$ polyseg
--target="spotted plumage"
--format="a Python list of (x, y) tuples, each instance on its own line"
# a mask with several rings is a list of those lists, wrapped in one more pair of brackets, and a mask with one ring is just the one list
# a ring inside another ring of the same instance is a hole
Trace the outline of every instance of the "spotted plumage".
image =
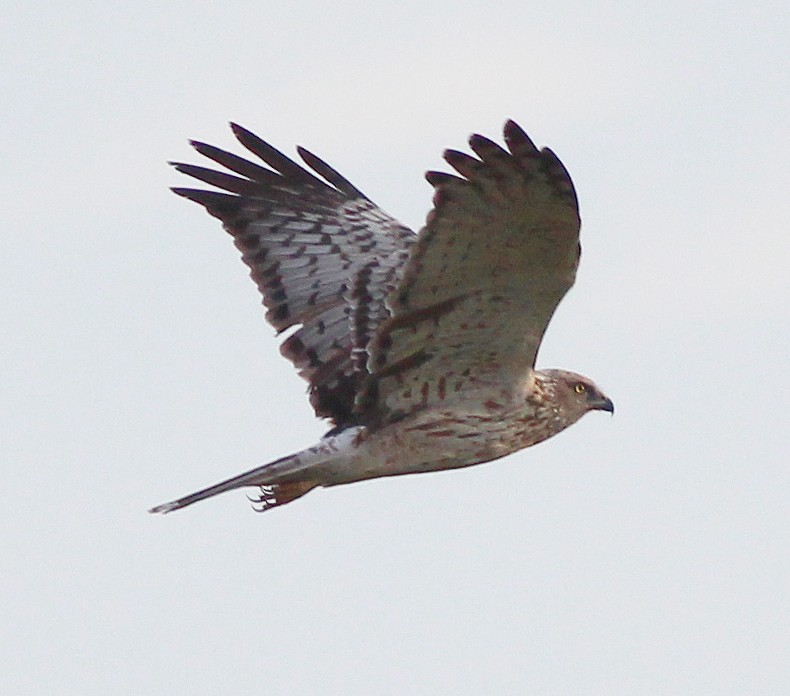
[(282, 505), (318, 486), (330, 486), (378, 477), (464, 467), (502, 457), (555, 435), (591, 410), (613, 411), (612, 403), (589, 379), (568, 371), (533, 369), (538, 348), (555, 308), (574, 281), (580, 250), (578, 205), (571, 178), (555, 154), (546, 148), (538, 150), (519, 126), (509, 120), (504, 129), (505, 148), (477, 134), (468, 141), (476, 157), (453, 150), (445, 151), (445, 159), (458, 175), (431, 171), (425, 176), (434, 188), (434, 207), (418, 235), (393, 219), (321, 159), (300, 147), (297, 151), (311, 172), (235, 123), (231, 126), (240, 143), (269, 167), (265, 167), (210, 145), (192, 142), (197, 151), (234, 174), (176, 162), (175, 169), (221, 190), (174, 188), (175, 192), (204, 206), (230, 232), (262, 295), (268, 321), (280, 332), (296, 327), (280, 347), (309, 385), (310, 400), (317, 415), (331, 420), (332, 428), (318, 444), (186, 497), (151, 509), (166, 513), (218, 493), (244, 486), (260, 486), (260, 510)]

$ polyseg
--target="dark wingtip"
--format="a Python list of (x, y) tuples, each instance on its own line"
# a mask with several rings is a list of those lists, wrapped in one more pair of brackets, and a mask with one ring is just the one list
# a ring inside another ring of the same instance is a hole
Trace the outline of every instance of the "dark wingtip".
[(237, 138), (241, 139), (241, 138), (249, 135), (253, 135), (252, 132), (235, 122), (231, 121), (229, 125), (232, 131)]
[(220, 150), (214, 146), (204, 142), (196, 140), (189, 140), (189, 144), (199, 153), (213, 160), (212, 154)]
[(508, 147), (512, 154), (516, 155), (520, 154), (525, 155), (534, 154), (538, 152), (538, 148), (524, 130), (513, 119), (508, 119), (504, 126), (503, 131), (504, 139)]
[(517, 134), (521, 134), (525, 135), (525, 132), (515, 120), (509, 118), (505, 123), (503, 129), (504, 134), (512, 133)]
[(238, 196), (222, 192), (217, 192), (199, 189), (195, 189), (184, 187), (172, 187), (171, 190), (175, 194), (204, 206), (209, 213), (225, 222), (229, 216), (235, 215), (238, 211), (240, 205), (239, 201), (243, 200)]
[(425, 172), (425, 178), (432, 186), (437, 187), (446, 184), (456, 182), (463, 182), (464, 180), (450, 173), (432, 170), (430, 170)]
[(302, 159), (310, 168), (321, 176), (329, 183), (340, 191), (353, 198), (360, 198), (368, 200), (366, 196), (350, 182), (322, 159), (300, 145), (296, 147), (297, 152)]
[(443, 152), (443, 159), (454, 169), (465, 178), (470, 181), (474, 179), (478, 171), (483, 168), (483, 161), (458, 150), (448, 149)]

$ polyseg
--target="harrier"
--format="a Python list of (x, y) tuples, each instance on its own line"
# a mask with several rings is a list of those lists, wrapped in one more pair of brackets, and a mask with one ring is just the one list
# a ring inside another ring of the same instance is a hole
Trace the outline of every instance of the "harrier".
[(333, 427), (317, 444), (150, 511), (167, 513), (231, 489), (248, 486), (260, 487), (260, 510), (286, 504), (317, 487), (344, 484), (372, 478), (459, 468), (494, 460), (553, 437), (592, 410), (614, 412), (613, 404), (590, 379), (562, 369), (535, 370), (536, 353), (554, 310), (573, 283), (580, 255), (578, 203), (568, 171), (549, 148), (539, 150), (517, 124), (509, 120), (504, 127), (505, 148), (478, 134), (468, 140), (474, 156), (450, 149), (443, 156), (458, 175), (430, 170), (425, 176), (436, 192), (425, 225), (417, 235), (388, 215), (330, 166), (306, 149), (296, 148), (310, 172), (244, 128), (231, 124), (240, 143), (269, 167), (201, 142), (191, 142), (198, 152), (231, 172), (174, 162), (175, 169), (222, 191), (175, 187), (172, 191), (205, 207), (232, 236), (263, 297), (267, 319), (279, 333), (292, 329), (280, 349), (309, 384), (309, 398), (317, 416), (329, 419)]

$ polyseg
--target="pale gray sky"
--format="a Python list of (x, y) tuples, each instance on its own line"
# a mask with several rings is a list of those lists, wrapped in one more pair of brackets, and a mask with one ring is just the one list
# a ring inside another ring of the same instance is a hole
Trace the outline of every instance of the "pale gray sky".
[[(5, 478), (0, 490), (2, 609), (0, 691), (5, 694), (228, 694), (459, 695), (780, 694), (790, 692), (790, 513), (788, 256), (790, 217), (790, 11), (783, 2), (539, 3), (277, 3), (257, 2), (11, 3), (0, 26), (1, 282), (0, 454)], [(226, 121), (236, 120), (290, 153), (298, 142), (321, 155), (394, 216), (417, 228), (431, 205), (424, 170), (440, 166), (443, 147), (461, 148), (473, 130), (498, 139), (509, 116), (559, 154), (573, 175), (582, 205), (584, 254), (578, 280), (551, 325), (538, 364), (573, 369), (594, 377), (618, 405), (613, 419), (595, 413), (558, 438), (499, 462), (463, 471), (372, 482), (323, 491), (258, 517), (238, 491), (166, 517), (149, 516), (146, 508), (312, 443), (325, 429), (312, 417), (301, 382), (281, 357), (244, 266), (219, 223), (166, 188), (186, 183), (164, 161), (199, 161), (186, 144), (191, 137), (234, 148)]]

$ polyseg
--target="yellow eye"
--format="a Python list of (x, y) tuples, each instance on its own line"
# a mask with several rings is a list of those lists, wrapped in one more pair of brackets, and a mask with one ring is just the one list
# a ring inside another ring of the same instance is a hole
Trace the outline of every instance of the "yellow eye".
[(581, 383), (577, 383), (574, 388), (576, 393), (578, 394), (582, 394), (586, 391), (586, 387), (585, 385)]

